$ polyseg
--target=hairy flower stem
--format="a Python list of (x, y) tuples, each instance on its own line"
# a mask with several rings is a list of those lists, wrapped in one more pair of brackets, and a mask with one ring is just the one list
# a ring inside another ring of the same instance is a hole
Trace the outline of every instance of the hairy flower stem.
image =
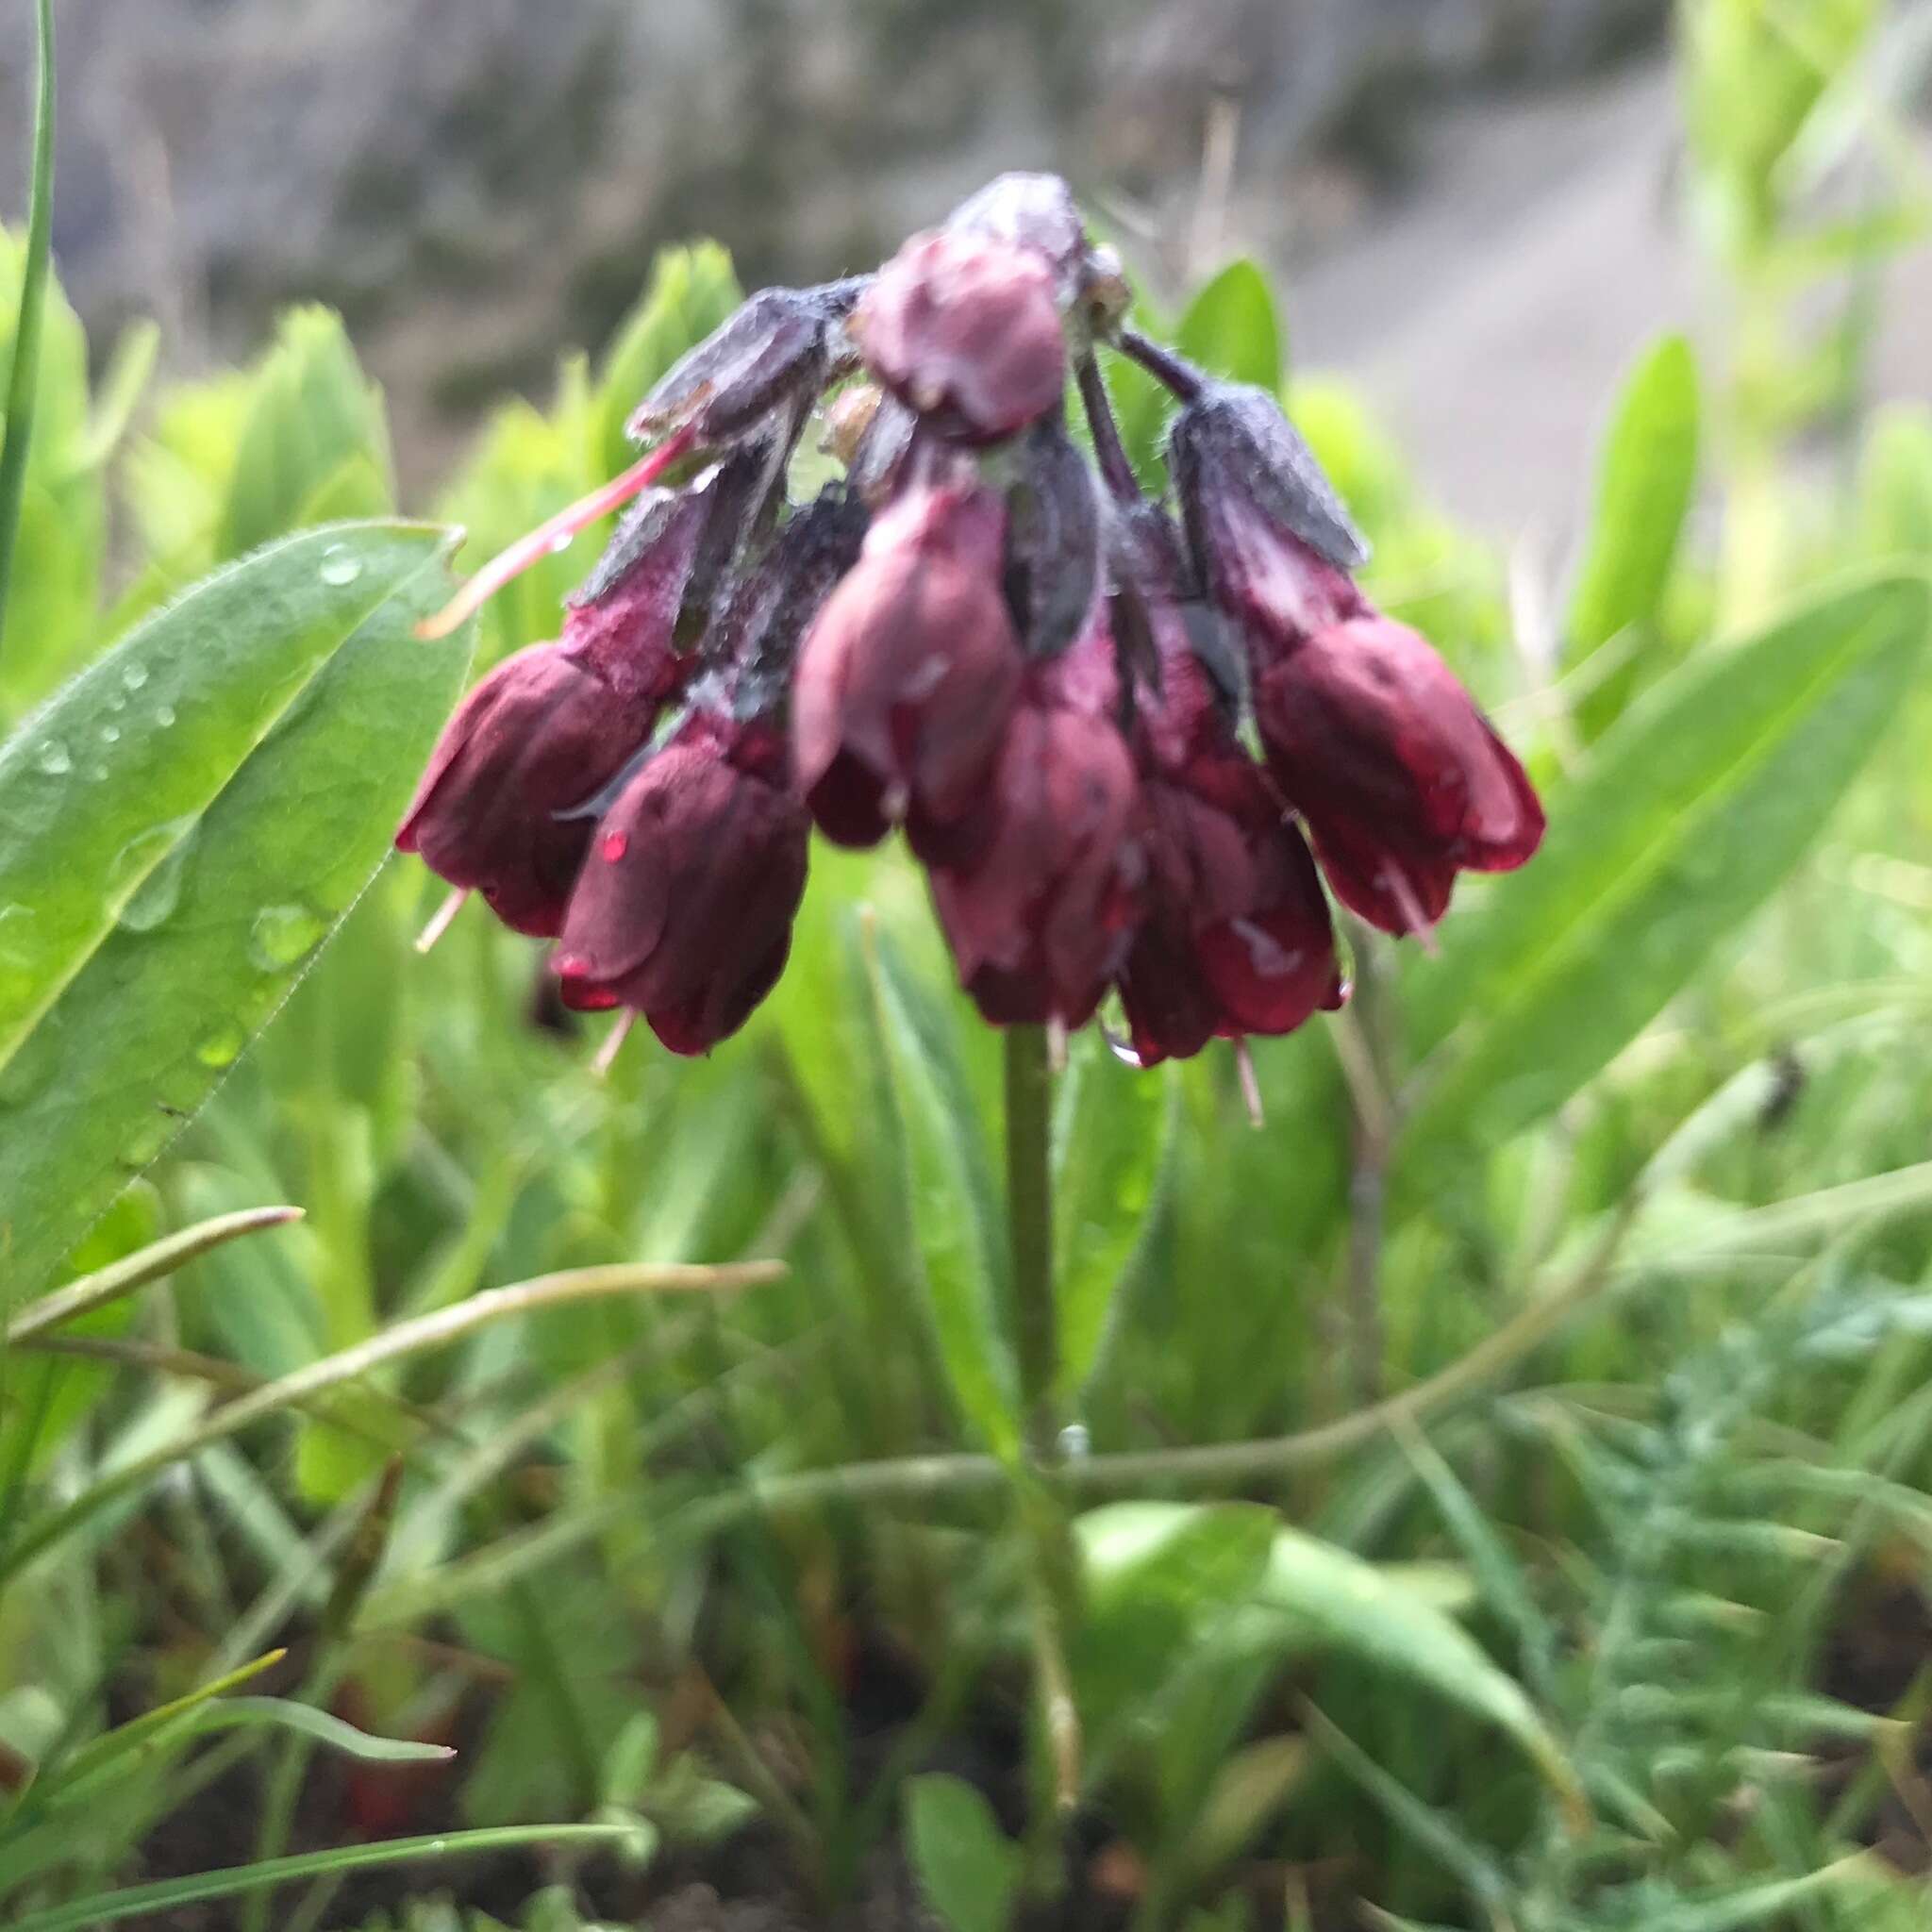
[(1053, 1260), (1050, 1136), (1052, 1080), (1048, 1038), (1041, 1026), (1014, 1026), (1004, 1033), (1006, 1158), (1015, 1333), (1026, 1466), (1017, 1494), (1017, 1522), (1026, 1545), (1041, 1750), (1030, 1847), (1034, 1889), (1042, 1895), (1056, 1894), (1064, 1883), (1061, 1825), (1078, 1801), (1082, 1738), (1064, 1641), (1075, 1601), (1075, 1563), (1064, 1507), (1051, 1487), (1059, 1452), (1055, 1393), (1058, 1357)]
[(1081, 358), (1076, 375), (1083, 409), (1091, 429), (1097, 465), (1110, 494), (1123, 506), (1131, 505), (1141, 498), (1138, 478), (1123, 441), (1106, 386), (1095, 358), (1091, 353)]
[(1200, 395), (1204, 385), (1203, 374), (1185, 359), (1136, 330), (1129, 328), (1121, 330), (1117, 345), (1122, 352), (1157, 378), (1175, 398), (1184, 403), (1191, 402)]

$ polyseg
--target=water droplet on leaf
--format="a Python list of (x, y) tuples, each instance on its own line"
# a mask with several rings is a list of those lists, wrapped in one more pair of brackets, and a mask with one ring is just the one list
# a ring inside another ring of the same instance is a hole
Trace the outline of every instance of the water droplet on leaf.
[(39, 769), (44, 774), (57, 776), (66, 774), (72, 768), (72, 757), (65, 745), (58, 740), (49, 740), (42, 748), (37, 760)]
[(132, 661), (123, 668), (122, 680), (126, 690), (131, 692), (140, 691), (147, 683), (149, 674), (145, 667), (137, 661)]
[(129, 1133), (119, 1153), (120, 1161), (126, 1168), (137, 1171), (145, 1167), (157, 1158), (170, 1140), (177, 1124), (173, 1117), (158, 1108), (153, 1114), (140, 1122)]
[(121, 736), (120, 727), (110, 724), (103, 727), (100, 734), (103, 742), (110, 745), (119, 741)]
[(124, 900), (117, 914), (120, 924), (138, 932), (151, 931), (171, 916), (178, 902), (195, 820), (190, 815), (151, 827), (125, 843), (108, 869), (109, 900)]
[(231, 1065), (240, 1055), (245, 1042), (245, 1037), (239, 1025), (225, 1025), (218, 1028), (200, 1042), (195, 1049), (195, 1058), (205, 1066), (220, 1069)]
[(172, 726), (176, 722), (176, 712), (173, 707), (164, 705), (158, 708), (156, 715), (156, 723), (159, 727), (164, 729)]
[(334, 544), (324, 553), (319, 573), (324, 583), (336, 587), (344, 587), (357, 581), (362, 572), (362, 564), (346, 544)]
[(250, 951), (255, 963), (264, 971), (280, 974), (297, 963), (315, 948), (326, 932), (328, 922), (310, 908), (291, 905), (266, 908), (258, 915), (252, 930)]

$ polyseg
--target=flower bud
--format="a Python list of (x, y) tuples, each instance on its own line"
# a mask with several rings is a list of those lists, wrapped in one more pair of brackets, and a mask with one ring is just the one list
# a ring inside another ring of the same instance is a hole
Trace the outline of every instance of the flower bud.
[(957, 441), (981, 445), (1005, 440), (1046, 414), (1064, 397), (1067, 351), (1052, 271), (1039, 255), (995, 240), (942, 229), (913, 239), (880, 271), (854, 313), (852, 330), (874, 375), (938, 433)]
[(1525, 773), (1436, 652), (1415, 631), (1376, 613), (1329, 626), (1262, 671), (1256, 691), (1257, 715), (1274, 780), (1309, 826), (1324, 870), (1341, 899), (1366, 921), (1395, 934), (1426, 930), (1446, 909), (1457, 870), (1507, 871), (1524, 864), (1539, 847), (1544, 827), (1544, 813)]
[(530, 647), (504, 661), (470, 693), (446, 728), (395, 839), (399, 850), (416, 854), (453, 886), (478, 891), (504, 924), (540, 938), (557, 934), (590, 836), (590, 821), (561, 817), (610, 780), (649, 737), (662, 692), (641, 686), (613, 687), (570, 649), (550, 642)]
[(1041, 173), (1009, 172), (995, 178), (958, 206), (943, 224), (947, 231), (1002, 243), (1036, 255), (1050, 270), (1058, 305), (1064, 311), (1081, 291), (1090, 250), (1082, 216), (1070, 188), (1060, 176)]
[(1367, 560), (1367, 547), (1310, 452), (1267, 391), (1209, 381), (1175, 414), (1167, 450), (1190, 540), (1203, 581), (1219, 606), (1242, 625), (1263, 658), (1297, 638), (1358, 612), (1363, 607), (1348, 575)]
[(863, 282), (856, 279), (807, 289), (771, 288), (755, 294), (666, 373), (628, 422), (629, 434), (641, 440), (688, 425), (701, 446), (727, 442), (756, 428), (791, 404), (802, 409), (830, 378), (838, 358), (836, 331), (862, 290)]
[(1051, 657), (1067, 648), (1087, 629), (1100, 588), (1100, 507), (1091, 469), (1058, 420), (1037, 424), (1024, 438), (1021, 483), (1010, 495), (1005, 586), (1026, 654), (1031, 658)]
[(1137, 916), (1141, 857), (1129, 837), (1137, 797), (1132, 759), (1106, 703), (1095, 703), (1111, 686), (1111, 644), (1104, 626), (1096, 626), (1063, 658), (1036, 667), (1012, 715), (997, 761), (972, 816), (977, 823), (969, 861), (932, 867), (933, 898), (962, 982), (987, 1019), (998, 1025), (1054, 1022), (1076, 1028), (1091, 1018), (1125, 953)]
[(555, 965), (566, 1005), (588, 1010), (625, 1005), (641, 1011), (662, 1044), (681, 1056), (702, 1054), (737, 1030), (781, 976), (807, 876), (809, 820), (786, 785), (783, 740), (764, 723), (741, 724), (701, 712), (667, 746), (639, 768), (602, 819), (568, 908)]
[(974, 484), (939, 483), (911, 488), (872, 525), (858, 563), (824, 603), (801, 649), (793, 691), (792, 728), (797, 779), (813, 817), (827, 837), (847, 846), (874, 844), (909, 808), (942, 823), (958, 817), (982, 785), (994, 756), (1022, 675), (1022, 654), (999, 588), (1006, 514), (997, 495)]

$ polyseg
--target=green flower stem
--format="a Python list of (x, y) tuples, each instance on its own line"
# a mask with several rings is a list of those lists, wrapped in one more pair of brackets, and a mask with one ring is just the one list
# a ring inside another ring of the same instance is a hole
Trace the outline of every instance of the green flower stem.
[(1053, 1270), (1050, 1145), (1051, 1074), (1044, 1029), (1020, 1025), (1005, 1032), (1006, 1154), (1016, 1344), (1025, 1441), (1030, 1460), (1042, 1469), (1057, 1460), (1058, 1433), (1054, 1395), (1058, 1356)]
[(1055, 1896), (1065, 1884), (1060, 1827), (1077, 1802), (1081, 1779), (1081, 1730), (1066, 1653), (1066, 1635), (1076, 1603), (1075, 1561), (1065, 1507), (1051, 1487), (1059, 1454), (1056, 1389), (1059, 1361), (1055, 1297), (1050, 1151), (1052, 1076), (1048, 1041), (1042, 1027), (1011, 1027), (1004, 1034), (1007, 1177), (1015, 1332), (1026, 1464), (1016, 1499), (1018, 1524), (1026, 1548), (1041, 1749), (1029, 1861), (1036, 1893)]

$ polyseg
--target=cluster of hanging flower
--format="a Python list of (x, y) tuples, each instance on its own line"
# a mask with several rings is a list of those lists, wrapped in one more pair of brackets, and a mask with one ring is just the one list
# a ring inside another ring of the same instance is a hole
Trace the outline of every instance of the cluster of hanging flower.
[[(1125, 325), (1126, 290), (1057, 177), (1003, 176), (869, 277), (759, 293), (667, 374), (632, 420), (647, 457), (475, 579), (447, 623), (560, 537), (635, 493), (608, 554), (568, 605), (560, 639), (511, 657), (468, 696), (436, 752), (396, 841), (519, 931), (557, 941), (553, 968), (570, 1007), (635, 1009), (672, 1051), (700, 1054), (737, 1029), (780, 977), (807, 877), (808, 832), (864, 847), (901, 828), (923, 865), (963, 985), (991, 1023), (1080, 1027), (1115, 991), (1141, 1062), (1195, 1055), (1212, 1039), (1285, 1034), (1346, 996), (1320, 869), (1342, 905), (1390, 934), (1424, 934), (1444, 913), (1457, 871), (1516, 868), (1538, 848), (1544, 818), (1524, 772), (1426, 641), (1370, 605), (1352, 578), (1367, 550), (1304, 443), (1268, 392), (1212, 379)], [(1103, 341), (1147, 367), (1174, 398), (1166, 456), (1177, 514), (1142, 492), (1121, 445), (1093, 354)], [(797, 442), (821, 407), (845, 477), (799, 506), (786, 489)], [(1090, 429), (1091, 458), (1068, 431), (1070, 377)]]

